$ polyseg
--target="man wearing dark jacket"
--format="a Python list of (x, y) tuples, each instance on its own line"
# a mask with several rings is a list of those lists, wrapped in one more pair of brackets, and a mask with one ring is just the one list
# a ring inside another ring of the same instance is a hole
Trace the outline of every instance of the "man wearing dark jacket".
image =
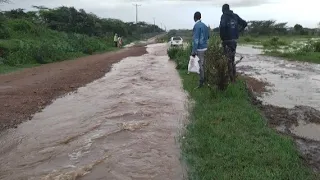
[(247, 26), (247, 22), (245, 21), (236, 14), (231, 11), (229, 5), (225, 3), (222, 7), (222, 11), (223, 13), (221, 17), (220, 25), (219, 30), (220, 28), (220, 37), (222, 41), (222, 45), (224, 49), (224, 52), (227, 56), (229, 60), (228, 67), (229, 74), (231, 82), (235, 82), (236, 73), (235, 60), (235, 56), (237, 44), (237, 41), (239, 37), (239, 32), (243, 31), (246, 27)]

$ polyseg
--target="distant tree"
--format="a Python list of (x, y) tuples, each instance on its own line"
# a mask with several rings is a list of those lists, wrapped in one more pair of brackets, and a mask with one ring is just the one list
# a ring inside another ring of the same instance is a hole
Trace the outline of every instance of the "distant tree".
[(304, 29), (302, 25), (298, 24), (297, 23), (294, 27), (294, 30), (296, 34), (300, 34), (300, 35), (304, 34)]
[(248, 32), (249, 34), (258, 35), (265, 35), (282, 34), (287, 34), (288, 31), (287, 22), (278, 23), (277, 24), (275, 20), (262, 20), (258, 21), (249, 21), (248, 24)]
[(294, 30), (298, 32), (302, 30), (303, 28), (303, 26), (299, 24), (297, 24), (294, 26)]

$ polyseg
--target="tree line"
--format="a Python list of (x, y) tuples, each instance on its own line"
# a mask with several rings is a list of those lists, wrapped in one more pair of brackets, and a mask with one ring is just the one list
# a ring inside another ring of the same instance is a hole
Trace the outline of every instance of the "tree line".
[[(90, 54), (112, 50), (113, 46), (113, 35), (116, 33), (123, 37), (124, 43), (128, 43), (132, 41), (153, 36), (162, 32), (162, 29), (155, 25), (144, 22), (132, 23), (110, 18), (101, 18), (92, 13), (89, 13), (82, 9), (77, 9), (73, 7), (65, 7), (49, 8), (42, 6), (32, 6), (36, 9), (33, 11), (26, 11), (23, 9), (14, 9), (0, 12), (0, 66), (17, 66), (29, 64), (41, 64), (54, 62)], [(0, 3), (4, 1), (0, 0)]]
[[(287, 25), (289, 23), (285, 22), (277, 22), (274, 20), (254, 20), (252, 21), (248, 21), (248, 26), (245, 31), (244, 34), (257, 35), (257, 36), (262, 35), (320, 35), (320, 32), (319, 28), (306, 28), (299, 24), (297, 24), (293, 27), (291, 27)], [(212, 30), (215, 32), (219, 32), (219, 27), (217, 27)]]
[(38, 10), (34, 11), (27, 11), (27, 12), (23, 9), (15, 9), (8, 11), (2, 11), (0, 15), (1, 15), (1, 23), (3, 23), (5, 19), (22, 19), (33, 23), (37, 25), (42, 25), (47, 27), (53, 30), (59, 31), (76, 33), (81, 34), (85, 34), (91, 36), (97, 36), (101, 37), (115, 34), (116, 33), (126, 37), (131, 36), (140, 36), (141, 34), (152, 33), (158, 33), (164, 31), (156, 25), (145, 23), (147, 22), (140, 22), (136, 23), (130, 22), (124, 22), (120, 20), (111, 18), (101, 18), (94, 14), (86, 12), (84, 9), (77, 9), (73, 7), (66, 7), (64, 6), (56, 8), (51, 9), (43, 6), (32, 6)]

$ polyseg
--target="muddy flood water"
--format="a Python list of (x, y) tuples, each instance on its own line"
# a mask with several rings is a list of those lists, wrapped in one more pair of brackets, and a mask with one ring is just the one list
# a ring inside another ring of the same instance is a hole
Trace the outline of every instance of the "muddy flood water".
[(186, 105), (187, 97), (182, 88), (182, 84), (173, 64), (168, 59), (165, 44), (148, 45), (148, 54), (138, 57), (127, 58), (114, 65), (113, 69), (102, 78), (91, 83), (66, 96), (56, 100), (41, 112), (36, 114), (32, 120), (19, 125), (17, 129), (11, 129), (0, 134), (0, 179), (7, 180), (25, 179), (30, 180), (36, 179), (51, 180), (71, 180), (75, 179), (88, 180), (97, 179), (120, 180), (143, 179), (148, 180), (152, 179), (165, 180), (183, 179), (184, 173), (180, 160), (180, 151), (178, 146), (177, 137), (183, 125), (187, 112)]
[(249, 46), (241, 46), (236, 50), (245, 57), (242, 62), (238, 65), (238, 70), (243, 74), (250, 76), (267, 83), (267, 92), (264, 93), (258, 98), (262, 104), (258, 104), (261, 109), (264, 113), (268, 120), (270, 125), (281, 133), (288, 134), (294, 138), (298, 148), (308, 162), (316, 171), (320, 171), (320, 86), (320, 65), (316, 64), (300, 62), (289, 61), (278, 58), (263, 56), (261, 50), (253, 48)]

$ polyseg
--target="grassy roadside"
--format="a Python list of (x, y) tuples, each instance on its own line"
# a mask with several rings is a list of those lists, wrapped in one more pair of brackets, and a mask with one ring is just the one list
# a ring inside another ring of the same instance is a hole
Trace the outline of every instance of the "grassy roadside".
[[(247, 44), (258, 45), (262, 45), (266, 42), (271, 41), (269, 40), (275, 37), (275, 36), (252, 36), (246, 35), (248, 36), (240, 36), (239, 41), (240, 44)], [(309, 36), (293, 35), (289, 36), (291, 35), (286, 36), (282, 35), (284, 36), (277, 36), (280, 39), (278, 40), (282, 42), (285, 44), (290, 44), (295, 41), (297, 42), (306, 41), (307, 41), (312, 38), (319, 38), (316, 36)]]
[(277, 57), (281, 57), (286, 59), (290, 61), (295, 61), (308, 62), (320, 64), (320, 52), (312, 52), (299, 54), (299, 53), (282, 52), (276, 51), (268, 51), (270, 52), (266, 52), (263, 54), (270, 56)]
[[(10, 72), (20, 71), (27, 68), (31, 68), (33, 67), (40, 66), (43, 64), (37, 63), (34, 63), (30, 64), (24, 64), (12, 66), (4, 64), (0, 64), (0, 75), (3, 74), (12, 73)], [(64, 54), (64, 55), (59, 61), (69, 60), (71, 59), (75, 59), (81, 57), (89, 56), (88, 54), (80, 53), (67, 53), (69, 54)], [(94, 54), (104, 53), (107, 52), (119, 50), (117, 48), (111, 47), (109, 49), (108, 47), (105, 51), (101, 51), (93, 53)]]
[[(279, 135), (273, 130), (268, 127), (265, 120), (260, 113), (258, 109), (251, 104), (249, 96), (244, 84), (242, 81), (230, 86), (224, 91), (220, 91), (206, 87), (202, 89), (193, 89), (197, 86), (198, 80), (197, 74), (188, 74), (187, 76), (185, 66), (177, 66), (179, 72), (182, 79), (184, 88), (189, 94), (191, 99), (195, 101), (193, 108), (190, 112), (190, 121), (186, 128), (186, 132), (181, 140), (182, 144), (182, 153), (184, 158), (187, 163), (189, 179), (206, 179), (210, 180), (231, 179), (247, 180), (252, 179), (266, 180), (273, 179), (302, 179), (307, 180), (316, 179), (311, 169), (305, 165), (299, 155), (292, 140), (286, 137)], [(169, 56), (180, 63), (181, 59), (188, 59), (187, 53), (179, 52), (173, 55), (173, 52), (168, 51)], [(180, 49), (180, 51), (188, 51), (188, 48), (185, 50)]]
[(243, 82), (239, 82), (231, 86), (224, 92), (213, 92), (208, 88), (197, 90), (193, 90), (197, 83), (197, 79), (196, 75), (186, 75), (185, 71), (179, 70), (183, 82), (184, 88), (195, 102), (195, 106), (191, 112), (190, 123), (187, 127), (186, 133), (182, 142), (182, 147), (183, 155), (188, 165), (189, 171), (189, 179), (206, 179), (210, 180), (215, 179), (257, 179), (261, 180), (280, 179), (302, 179), (306, 180), (315, 178), (310, 169), (305, 166), (300, 158), (292, 140), (281, 136), (267, 126), (258, 109), (251, 104)]

